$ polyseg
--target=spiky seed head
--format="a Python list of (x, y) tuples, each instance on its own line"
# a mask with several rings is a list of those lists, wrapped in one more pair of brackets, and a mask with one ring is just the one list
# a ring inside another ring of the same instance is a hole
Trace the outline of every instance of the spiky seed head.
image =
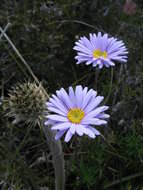
[(39, 86), (34, 82), (26, 82), (24, 83), (20, 83), (18, 84), (9, 91), (9, 101), (8, 99), (9, 110), (8, 115), (14, 117), (16, 123), (20, 121), (24, 121), (26, 123), (34, 124), (34, 125), (38, 124), (42, 123), (41, 122), (44, 118), (44, 114), (46, 110), (46, 106), (45, 104), (47, 99), (45, 94), (44, 94), (40, 84)]

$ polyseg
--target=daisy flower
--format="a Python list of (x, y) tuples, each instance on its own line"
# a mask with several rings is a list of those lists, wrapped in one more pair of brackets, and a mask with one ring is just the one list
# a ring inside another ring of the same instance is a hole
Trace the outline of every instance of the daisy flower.
[(108, 108), (108, 106), (99, 106), (99, 105), (105, 97), (101, 96), (97, 96), (97, 92), (91, 88), (89, 91), (87, 87), (83, 88), (82, 86), (76, 86), (75, 91), (74, 91), (72, 87), (69, 87), (68, 94), (62, 87), (60, 90), (56, 91), (56, 95), (52, 95), (52, 96), (46, 104), (48, 109), (51, 113), (51, 114), (46, 116), (48, 120), (45, 123), (45, 125), (52, 125), (51, 129), (53, 130), (57, 130), (57, 132), (55, 138), (57, 140), (63, 136), (66, 132), (65, 138), (65, 142), (66, 142), (70, 141), (71, 137), (76, 134), (80, 136), (84, 134), (88, 135), (89, 137), (94, 138), (99, 135), (101, 135), (99, 131), (93, 127), (93, 125), (98, 126), (107, 124), (107, 121), (105, 119), (109, 118), (109, 115), (104, 113)]
[(125, 62), (127, 62), (127, 56), (128, 52), (126, 47), (125, 46), (123, 41), (119, 40), (117, 40), (117, 38), (112, 37), (108, 37), (108, 34), (105, 34), (102, 36), (101, 32), (98, 32), (98, 34), (91, 34), (89, 35), (89, 39), (85, 37), (86, 36), (80, 38), (76, 43), (75, 41), (75, 45), (73, 49), (77, 51), (77, 56), (74, 58), (77, 60), (77, 64), (79, 64), (83, 62), (85, 62), (86, 65), (92, 64), (93, 67), (97, 66), (101, 69), (104, 66), (108, 68), (108, 67), (113, 66), (115, 65), (114, 61)]

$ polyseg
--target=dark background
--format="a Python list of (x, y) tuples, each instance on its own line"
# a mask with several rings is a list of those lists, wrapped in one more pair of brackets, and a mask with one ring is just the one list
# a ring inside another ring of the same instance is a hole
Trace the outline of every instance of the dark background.
[[(110, 190), (143, 190), (143, 0), (126, 1), (122, 0), (59, 0), (55, 1), (33, 0), (0, 0), (0, 26), (3, 28), (9, 23), (13, 24), (7, 29), (7, 34), (45, 88), (49, 94), (62, 87), (67, 88), (71, 85), (81, 84), (97, 90), (99, 94), (107, 97), (111, 83), (111, 69), (104, 68), (98, 73), (97, 69), (82, 64), (77, 66), (74, 57), (77, 53), (73, 50), (74, 42), (81, 36), (99, 32), (107, 33), (124, 41), (125, 44), (129, 51), (129, 56), (127, 64), (116, 63), (113, 72), (113, 81), (111, 93), (106, 104), (110, 106), (109, 113), (111, 116), (108, 126), (104, 129), (99, 129), (105, 137), (106, 141), (99, 137), (94, 140), (84, 137), (73, 138), (71, 142), (67, 144), (63, 143), (63, 150), (65, 155), (66, 189), (71, 190), (101, 190), (105, 189)], [(23, 124), (16, 125), (12, 125), (10, 120), (5, 115), (1, 107), (0, 114), (0, 184), (2, 190), (36, 190), (42, 187), (49, 187), (50, 190), (54, 190), (54, 173), (51, 162), (46, 162), (46, 159), (51, 159), (47, 145), (44, 136), (38, 126), (33, 128), (28, 135), (28, 127)], [(11, 46), (3, 37), (0, 41), (0, 86), (1, 94), (6, 98), (8, 95), (8, 90), (18, 82), (32, 80), (31, 76)]]

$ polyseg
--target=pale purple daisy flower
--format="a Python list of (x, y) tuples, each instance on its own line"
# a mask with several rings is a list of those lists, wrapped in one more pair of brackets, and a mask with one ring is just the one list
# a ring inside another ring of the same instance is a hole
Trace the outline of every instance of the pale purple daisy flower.
[(112, 37), (108, 37), (108, 34), (105, 34), (102, 36), (101, 32), (98, 32), (97, 36), (95, 33), (89, 35), (89, 39), (85, 37), (86, 36), (80, 38), (76, 43), (75, 41), (75, 45), (73, 49), (77, 51), (77, 56), (74, 58), (77, 60), (77, 64), (79, 64), (83, 62), (85, 62), (86, 65), (92, 64), (94, 68), (96, 66), (97, 66), (101, 69), (104, 66), (108, 67), (113, 66), (116, 64), (112, 61), (127, 62), (127, 56), (128, 52), (123, 41), (119, 40), (117, 40), (117, 38)]
[(66, 132), (65, 139), (65, 141), (68, 142), (74, 134), (81, 136), (84, 134), (88, 135), (89, 137), (94, 138), (99, 135), (100, 135), (100, 133), (97, 129), (93, 128), (93, 124), (94, 125), (98, 126), (107, 124), (107, 123), (106, 119), (109, 118), (109, 115), (104, 113), (108, 108), (108, 106), (99, 106), (99, 105), (105, 97), (101, 96), (97, 96), (97, 92), (92, 89), (88, 90), (88, 88), (87, 87), (83, 88), (82, 86), (76, 86), (75, 91), (74, 91), (72, 87), (69, 87), (69, 89), (68, 94), (62, 87), (60, 90), (56, 91), (56, 95), (52, 95), (52, 96), (46, 104), (49, 111), (52, 112), (51, 114), (46, 116), (48, 119), (45, 123), (45, 125), (52, 125), (52, 130), (57, 130), (57, 132), (55, 138), (57, 140), (63, 136)]

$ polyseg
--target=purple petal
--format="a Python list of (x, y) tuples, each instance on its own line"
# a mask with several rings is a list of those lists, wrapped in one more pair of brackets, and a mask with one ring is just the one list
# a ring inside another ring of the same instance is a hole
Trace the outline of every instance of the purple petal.
[(75, 134), (76, 129), (75, 126), (76, 128), (75, 124), (71, 124), (70, 128), (70, 132), (73, 134)]
[(69, 109), (73, 107), (73, 105), (66, 91), (62, 88), (58, 91), (56, 91), (57, 95), (63, 102), (68, 108)]
[(69, 128), (70, 128), (70, 123), (68, 122), (63, 122), (65, 123), (60, 123), (53, 126), (52, 127), (51, 129), (54, 130), (65, 130)]
[(87, 119), (89, 118), (84, 118), (81, 123), (85, 125), (98, 125), (96, 126), (100, 125), (104, 125), (107, 124), (107, 121), (95, 118), (91, 118)]
[(95, 138), (95, 135), (93, 131), (88, 128), (85, 127), (84, 130), (84, 134), (88, 135), (90, 138)]
[(66, 131), (67, 130), (62, 130), (64, 131), (59, 131), (56, 133), (55, 140), (59, 140), (64, 134)]
[(67, 113), (68, 109), (64, 106), (60, 99), (58, 99), (55, 95), (53, 100), (53, 98), (48, 99), (50, 100), (48, 101), (51, 102), (54, 107), (56, 107), (62, 111), (66, 113)]
[(55, 121), (53, 121), (49, 119), (48, 120), (44, 122), (44, 125), (48, 126), (46, 125), (51, 125), (55, 124)]
[(64, 122), (68, 122), (68, 119), (65, 117), (54, 114), (52, 115), (45, 116), (48, 117), (46, 118), (56, 121), (58, 121), (61, 122), (59, 121)]
[(80, 136), (84, 135), (83, 134), (83, 126), (79, 124), (77, 125), (76, 126), (76, 133)]
[(82, 86), (76, 86), (75, 93), (76, 99), (76, 103), (77, 107), (81, 108), (79, 107), (81, 107), (82, 99)]
[(86, 95), (83, 99), (82, 107), (80, 108), (84, 109), (88, 104), (90, 100), (91, 101), (92, 98), (96, 96), (97, 92), (92, 89), (88, 91)]
[(83, 41), (85, 46), (88, 47), (92, 52), (94, 49), (90, 41), (85, 37), (83, 37)]
[(73, 135), (70, 131), (71, 130), (68, 130), (65, 137), (65, 142), (69, 142)]
[(54, 107), (48, 107), (48, 110), (52, 112), (56, 113), (63, 116), (66, 116), (68, 112), (66, 113), (65, 113)]
[(101, 119), (106, 119), (110, 117), (110, 115), (102, 113), (100, 114), (99, 114), (95, 117)]
[(73, 104), (74, 107), (75, 105), (75, 95), (74, 91), (72, 87), (69, 87), (69, 96)]
[(86, 113), (90, 112), (91, 111), (95, 108), (101, 103), (104, 98), (103, 96), (97, 96), (97, 97), (91, 100), (85, 109), (84, 109)]
[(108, 106), (101, 106), (99, 107), (94, 110), (90, 112), (86, 115), (86, 118), (96, 117), (98, 114), (103, 112), (109, 108)]
[(94, 128), (90, 126), (87, 127), (97, 136), (100, 135), (100, 132)]

